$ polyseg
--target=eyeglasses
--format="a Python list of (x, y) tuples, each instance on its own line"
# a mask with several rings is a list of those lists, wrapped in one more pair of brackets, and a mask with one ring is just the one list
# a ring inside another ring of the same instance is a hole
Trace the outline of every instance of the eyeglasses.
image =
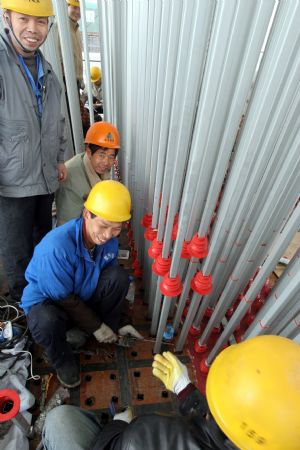
[(106, 153), (96, 153), (95, 156), (101, 161), (105, 161), (103, 160), (108, 159), (109, 162), (113, 163), (115, 160), (115, 155), (109, 155)]

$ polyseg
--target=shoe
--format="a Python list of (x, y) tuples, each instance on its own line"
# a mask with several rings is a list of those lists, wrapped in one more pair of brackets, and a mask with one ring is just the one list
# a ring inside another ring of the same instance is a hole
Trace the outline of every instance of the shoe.
[(57, 377), (60, 383), (65, 387), (70, 388), (74, 388), (80, 385), (81, 382), (79, 369), (76, 363), (74, 362), (65, 362), (61, 367), (56, 370), (57, 374)]

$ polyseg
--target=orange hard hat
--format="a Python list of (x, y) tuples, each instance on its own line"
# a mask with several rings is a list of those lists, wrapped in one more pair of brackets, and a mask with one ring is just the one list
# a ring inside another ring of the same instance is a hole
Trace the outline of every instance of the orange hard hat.
[(85, 139), (85, 144), (93, 144), (100, 147), (115, 149), (120, 149), (120, 140), (119, 133), (116, 127), (112, 124), (108, 122), (95, 122), (88, 130)]

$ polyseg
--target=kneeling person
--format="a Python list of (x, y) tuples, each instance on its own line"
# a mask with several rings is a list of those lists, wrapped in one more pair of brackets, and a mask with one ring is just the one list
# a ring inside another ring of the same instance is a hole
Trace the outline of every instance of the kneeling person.
[(138, 339), (143, 337), (130, 325), (121, 323), (124, 301), (129, 285), (127, 272), (117, 264), (118, 242), (117, 236), (121, 233), (122, 223), (130, 219), (131, 198), (127, 188), (117, 181), (107, 180), (96, 184), (91, 191), (85, 203), (82, 217), (70, 221), (62, 226), (50, 231), (36, 248), (25, 274), (28, 284), (24, 290), (21, 305), (27, 316), (28, 326), (34, 340), (44, 348), (49, 361), (56, 370), (59, 381), (66, 387), (74, 387), (80, 384), (80, 374), (72, 349), (66, 338), (67, 326), (71, 323), (88, 334), (93, 334), (100, 343), (109, 343), (117, 341), (117, 334), (130, 334)]

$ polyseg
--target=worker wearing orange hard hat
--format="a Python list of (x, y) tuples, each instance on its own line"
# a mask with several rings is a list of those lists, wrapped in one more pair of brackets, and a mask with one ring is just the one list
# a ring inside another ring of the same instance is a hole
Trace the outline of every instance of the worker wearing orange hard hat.
[(120, 137), (117, 128), (112, 124), (108, 122), (97, 122), (90, 127), (86, 135), (85, 142), (85, 152), (74, 156), (73, 158), (66, 162), (68, 176), (66, 180), (60, 184), (58, 191), (56, 193), (56, 201), (57, 223), (59, 225), (71, 219), (79, 216), (82, 212), (84, 200), (88, 195), (92, 187), (99, 181), (111, 178), (111, 170), (120, 147)]

